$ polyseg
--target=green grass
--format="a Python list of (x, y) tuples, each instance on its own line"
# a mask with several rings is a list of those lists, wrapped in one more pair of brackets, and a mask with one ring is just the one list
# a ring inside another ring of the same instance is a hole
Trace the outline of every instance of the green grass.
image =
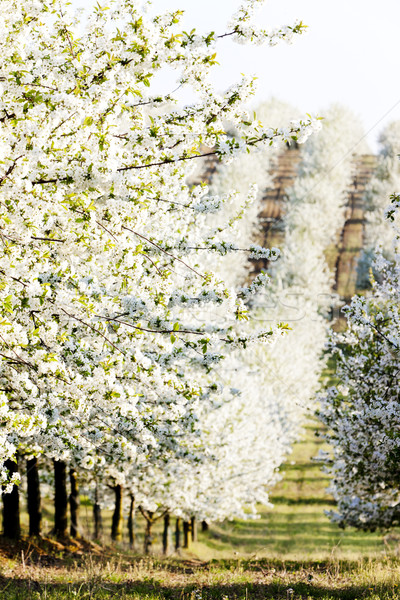
[[(234, 521), (212, 526), (207, 538), (202, 537), (200, 543), (195, 546), (196, 553), (203, 558), (217, 557), (222, 558), (257, 555), (259, 557), (290, 560), (325, 560), (333, 558), (358, 560), (362, 557), (380, 557), (388, 550), (388, 538), (381, 533), (366, 533), (351, 529), (342, 530), (330, 522), (324, 511), (335, 510), (334, 500), (326, 492), (329, 482), (329, 477), (321, 471), (321, 465), (313, 460), (319, 449), (325, 447), (320, 435), (322, 431), (313, 424), (307, 428), (304, 440), (296, 444), (291, 460), (284, 469), (285, 473), (283, 479), (273, 491), (271, 498), (274, 509), (260, 507), (260, 519), (253, 521)], [(395, 532), (389, 539), (396, 541)]]

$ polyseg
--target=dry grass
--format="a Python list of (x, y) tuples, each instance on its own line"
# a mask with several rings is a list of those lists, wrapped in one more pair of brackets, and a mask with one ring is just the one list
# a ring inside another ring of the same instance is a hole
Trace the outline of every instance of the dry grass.
[(260, 559), (219, 561), (177, 560), (170, 559), (160, 562), (154, 559), (136, 558), (122, 553), (117, 556), (99, 558), (90, 555), (84, 559), (59, 562), (52, 566), (43, 567), (40, 563), (15, 563), (3, 564), (0, 582), (0, 596), (2, 600), (44, 600), (97, 599), (110, 600), (114, 598), (128, 599), (171, 600), (251, 599), (328, 600), (354, 600), (364, 598), (371, 600), (386, 600), (399, 598), (400, 571), (397, 559), (388, 557), (378, 560), (341, 561), (334, 559), (327, 561), (284, 561)]

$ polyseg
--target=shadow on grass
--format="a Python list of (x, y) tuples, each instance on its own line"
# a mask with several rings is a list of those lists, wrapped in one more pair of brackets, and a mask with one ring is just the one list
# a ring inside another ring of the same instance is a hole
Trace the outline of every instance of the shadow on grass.
[(374, 553), (383, 550), (383, 541), (380, 535), (372, 533), (359, 532), (353, 529), (341, 530), (328, 521), (316, 523), (309, 514), (304, 514), (302, 519), (298, 519), (299, 514), (296, 514), (297, 519), (283, 519), (279, 522), (273, 521), (251, 523), (245, 522), (236, 522), (224, 525), (220, 528), (212, 528), (209, 532), (206, 542), (209, 549), (220, 551), (226, 548), (250, 554), (255, 552), (268, 551), (277, 556), (283, 553), (296, 554), (315, 554), (328, 553), (340, 546), (342, 550), (350, 548), (362, 554)]
[(270, 499), (273, 504), (278, 504), (278, 503), (282, 504), (291, 505), (322, 505), (320, 506), (331, 505), (336, 506), (335, 500), (327, 498), (308, 498), (304, 497), (300, 498), (289, 498), (285, 496), (271, 496)]
[[(321, 464), (316, 461), (311, 461), (307, 462), (303, 461), (302, 462), (298, 461), (293, 464), (284, 464), (282, 467), (282, 471), (286, 472), (287, 471), (294, 471), (299, 472), (309, 470), (313, 472), (321, 470)], [(306, 443), (304, 442), (297, 442), (297, 444)]]
[(129, 581), (122, 583), (95, 581), (82, 584), (44, 584), (28, 579), (14, 580), (0, 579), (0, 596), (2, 600), (30, 600), (45, 598), (49, 600), (82, 600), (86, 598), (101, 600), (119, 599), (124, 600), (193, 600), (197, 598), (204, 600), (220, 600), (224, 598), (231, 600), (263, 600), (267, 599), (280, 600), (294, 599), (321, 600), (357, 600), (361, 598), (365, 599), (394, 600), (398, 598), (396, 588), (391, 585), (380, 585), (375, 587), (343, 585), (335, 586), (317, 585), (304, 581), (298, 581), (294, 575), (292, 582), (288, 583), (277, 581), (265, 583), (241, 583), (204, 585), (170, 586), (159, 583), (152, 579), (148, 581)]

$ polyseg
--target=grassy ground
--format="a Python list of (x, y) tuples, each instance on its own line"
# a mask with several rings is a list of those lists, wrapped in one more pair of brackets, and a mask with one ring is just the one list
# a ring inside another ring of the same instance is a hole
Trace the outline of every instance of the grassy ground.
[(298, 560), (326, 560), (332, 558), (356, 560), (361, 557), (378, 557), (388, 549), (389, 539), (391, 544), (396, 540), (396, 534), (386, 538), (380, 533), (372, 533), (359, 532), (353, 529), (342, 530), (330, 522), (324, 511), (334, 510), (335, 506), (332, 498), (325, 492), (329, 482), (328, 476), (321, 472), (320, 465), (312, 459), (318, 454), (319, 448), (324, 448), (324, 443), (320, 436), (321, 430), (315, 430), (315, 424), (308, 426), (304, 440), (296, 445), (291, 462), (286, 465), (284, 478), (273, 492), (271, 498), (274, 508), (270, 509), (260, 507), (260, 519), (256, 521), (236, 521), (212, 527), (208, 537), (195, 547), (197, 552), (202, 558), (221, 557), (244, 556), (255, 555), (259, 557)]
[[(112, 600), (212, 600), (391, 600), (400, 599), (400, 561), (397, 550), (400, 538), (395, 531), (389, 536), (362, 533), (351, 530), (342, 531), (330, 523), (323, 510), (335, 509), (332, 500), (325, 492), (328, 480), (313, 459), (323, 444), (313, 423), (308, 429), (304, 441), (297, 444), (290, 463), (286, 466), (284, 478), (273, 493), (274, 509), (260, 508), (261, 518), (256, 521), (237, 521), (214, 526), (206, 533), (200, 533), (198, 542), (187, 552), (166, 559), (144, 558), (134, 554), (122, 545), (119, 549), (87, 543), (65, 546), (52, 542), (31, 543), (26, 541), (13, 547), (0, 542), (0, 600)], [(138, 520), (139, 541), (142, 523)], [(155, 545), (160, 542), (157, 530)]]
[(256, 560), (214, 561), (203, 563), (193, 560), (167, 560), (160, 562), (153, 560), (134, 559), (120, 554), (119, 558), (100, 559), (88, 558), (83, 561), (57, 563), (51, 566), (23, 565), (4, 568), (0, 583), (0, 596), (2, 600), (51, 600), (94, 599), (109, 600), (117, 598), (124, 600), (228, 600), (284, 600), (362, 600), (392, 600), (400, 598), (398, 590), (400, 582), (398, 563), (395, 559), (359, 561), (280, 561)]

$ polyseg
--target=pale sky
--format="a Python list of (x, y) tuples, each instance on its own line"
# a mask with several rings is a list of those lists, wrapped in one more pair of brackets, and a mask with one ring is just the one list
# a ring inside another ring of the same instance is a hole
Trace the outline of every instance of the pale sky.
[[(272, 96), (293, 104), (302, 111), (323, 115), (324, 108), (335, 102), (340, 102), (350, 108), (361, 117), (371, 145), (375, 148), (375, 139), (385, 124), (400, 117), (400, 50), (399, 46), (400, 0), (301, 0), (268, 0), (258, 14), (257, 22), (264, 27), (291, 23), (298, 17), (309, 26), (306, 35), (296, 37), (292, 46), (283, 43), (275, 47), (261, 46), (251, 47), (234, 44), (229, 38), (220, 41), (218, 51), (220, 66), (215, 69), (215, 82), (221, 91), (240, 78), (240, 73), (255, 74), (258, 78), (258, 92), (253, 105)], [(154, 11), (161, 12), (169, 9), (180, 8), (185, 10), (185, 28), (225, 33), (227, 17), (240, 5), (240, 0), (153, 0)], [(72, 0), (75, 6), (89, 5), (90, 0)], [(191, 99), (183, 97), (185, 102)]]

